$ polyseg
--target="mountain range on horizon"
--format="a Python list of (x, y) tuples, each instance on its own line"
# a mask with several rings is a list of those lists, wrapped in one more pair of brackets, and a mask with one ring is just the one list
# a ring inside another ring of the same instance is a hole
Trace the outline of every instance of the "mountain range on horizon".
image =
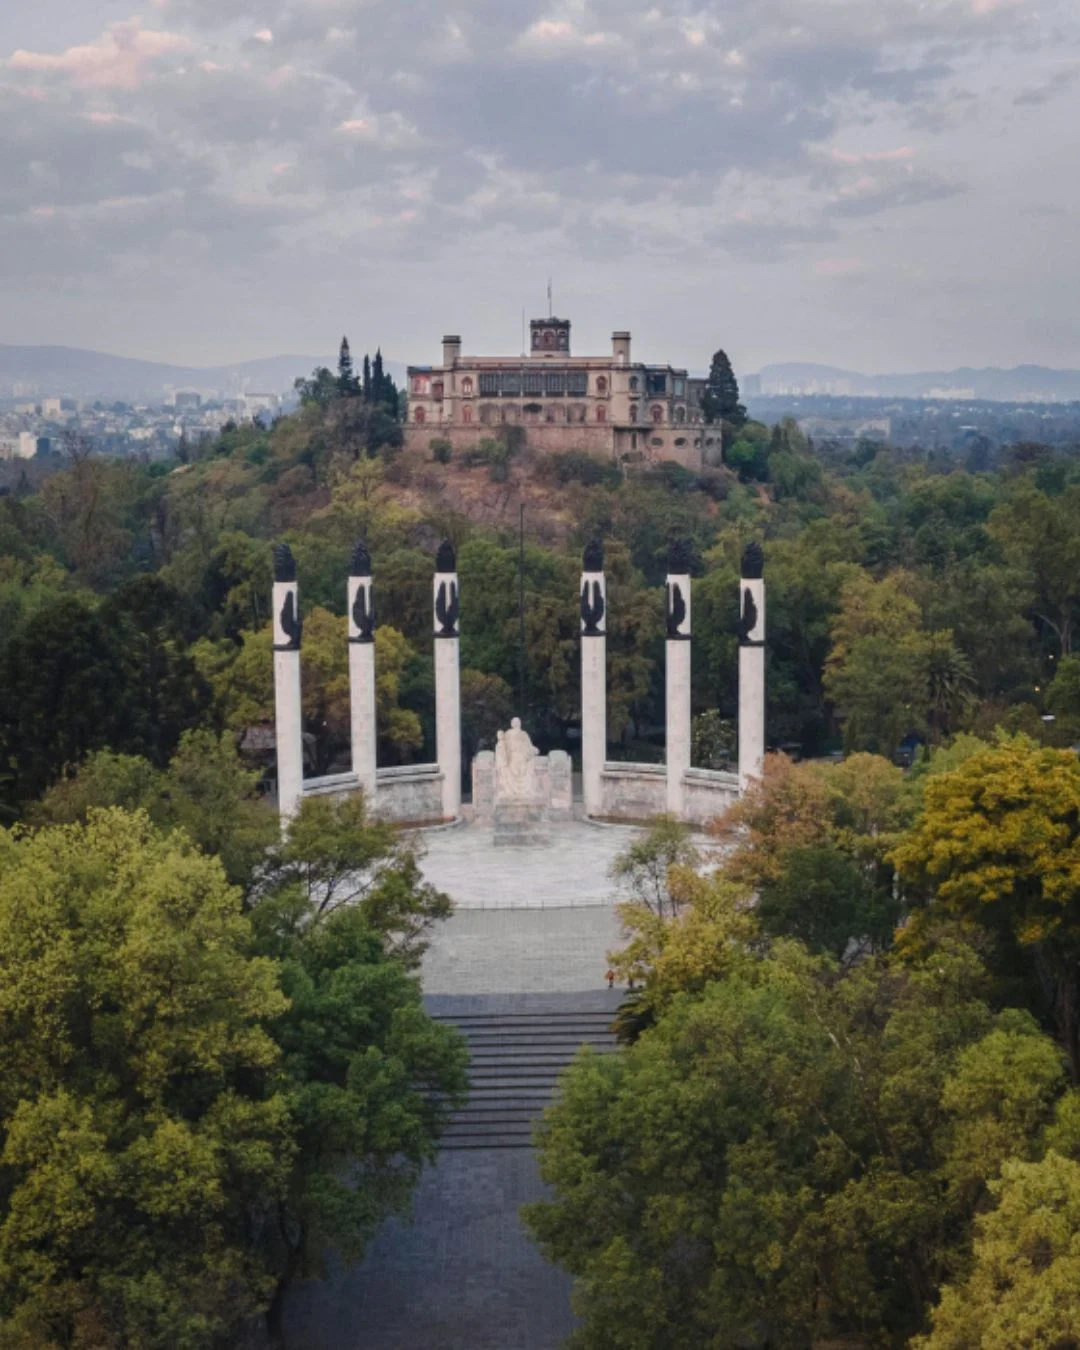
[(868, 375), (837, 367), (812, 363), (780, 363), (764, 366), (757, 376), (760, 397), (802, 394), (892, 398), (967, 397), (978, 400), (1014, 402), (1068, 402), (1080, 400), (1080, 370), (1052, 368), (1031, 364), (1008, 368), (989, 367), (983, 368), (962, 367), (946, 370)]
[[(292, 389), (295, 379), (309, 374), (318, 365), (334, 366), (337, 358), (289, 354), (234, 363), (201, 367), (150, 361), (66, 346), (24, 346), (0, 344), (0, 398), (66, 397), (150, 402), (173, 390), (187, 389), (230, 396), (246, 393), (284, 393)], [(830, 365), (798, 362), (767, 364), (755, 375), (744, 377), (749, 397), (812, 395), (897, 398), (960, 397), (1012, 402), (1031, 401), (1069, 402), (1080, 400), (1080, 370), (1024, 365), (1008, 369), (993, 367), (869, 375)], [(406, 374), (404, 364), (387, 360), (385, 369), (400, 382)]]

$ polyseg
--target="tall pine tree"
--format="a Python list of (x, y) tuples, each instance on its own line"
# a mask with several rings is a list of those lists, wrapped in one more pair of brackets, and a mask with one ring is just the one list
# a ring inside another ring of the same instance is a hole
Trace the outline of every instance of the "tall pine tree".
[(343, 337), (340, 348), (338, 368), (338, 392), (343, 397), (351, 396), (358, 392), (357, 381), (353, 371), (353, 366), (350, 348), (347, 337)]
[(382, 403), (385, 398), (383, 359), (381, 355), (381, 348), (376, 350), (372, 371), (372, 395), (375, 403)]
[(365, 402), (370, 402), (373, 396), (371, 363), (368, 355), (366, 352), (363, 359), (362, 391), (363, 397)]
[(727, 421), (737, 428), (743, 426), (747, 420), (747, 409), (739, 402), (739, 387), (729, 359), (722, 349), (714, 353), (701, 405), (706, 423), (711, 424), (722, 421)]

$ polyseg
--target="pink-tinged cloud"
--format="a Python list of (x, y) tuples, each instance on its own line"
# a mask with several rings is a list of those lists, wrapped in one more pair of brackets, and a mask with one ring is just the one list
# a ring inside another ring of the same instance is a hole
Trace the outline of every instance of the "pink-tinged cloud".
[(274, 39), (273, 31), (269, 28), (264, 28), (257, 31), (253, 34), (254, 39), (259, 42), (268, 45), (273, 43)]
[(837, 162), (850, 165), (857, 165), (869, 163), (900, 162), (913, 160), (917, 152), (911, 147), (905, 145), (891, 149), (858, 153), (845, 151), (834, 148), (831, 152), (832, 158)]
[(819, 276), (831, 277), (848, 275), (863, 270), (865, 265), (860, 259), (823, 259), (815, 262), (813, 266), (814, 273)]
[(166, 55), (190, 51), (193, 45), (190, 40), (178, 34), (143, 28), (141, 19), (134, 19), (112, 25), (93, 44), (71, 47), (58, 54), (32, 52), (20, 49), (13, 54), (8, 63), (13, 70), (56, 73), (68, 76), (75, 85), (86, 87), (136, 89), (142, 82), (148, 64)]
[(350, 119), (339, 124), (337, 131), (346, 135), (363, 137), (373, 135), (375, 129), (373, 123), (365, 119)]

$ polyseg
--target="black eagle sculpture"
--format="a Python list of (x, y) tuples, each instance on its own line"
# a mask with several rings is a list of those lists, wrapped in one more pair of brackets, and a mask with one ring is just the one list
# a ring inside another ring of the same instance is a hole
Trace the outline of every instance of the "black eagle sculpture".
[(357, 636), (351, 640), (358, 643), (370, 643), (374, 641), (374, 632), (376, 621), (374, 597), (367, 586), (361, 585), (357, 590), (352, 609), (352, 618), (357, 631)]
[(457, 569), (456, 564), (456, 554), (453, 546), (449, 540), (444, 540), (437, 550), (436, 561), (436, 572), (441, 573), (455, 573)]
[(666, 588), (667, 604), (666, 610), (667, 618), (667, 637), (672, 640), (689, 636), (681, 631), (687, 616), (687, 608), (681, 585), (676, 582), (668, 583)]
[(356, 543), (352, 555), (350, 569), (350, 576), (356, 578), (366, 578), (372, 576), (372, 564), (371, 555), (365, 541), (361, 540)]
[(692, 569), (694, 557), (693, 546), (689, 540), (682, 538), (672, 539), (669, 544), (667, 566), (669, 575), (689, 575)]
[(436, 636), (440, 638), (453, 638), (458, 636), (458, 623), (460, 611), (457, 581), (444, 582), (440, 583), (435, 602), (435, 617), (439, 626)]
[(584, 635), (601, 635), (601, 627), (605, 613), (605, 601), (602, 587), (598, 581), (584, 581), (581, 594), (581, 615)]
[(279, 583), (288, 583), (295, 582), (297, 578), (296, 564), (290, 548), (287, 544), (274, 545), (273, 552), (274, 580)]
[(740, 644), (748, 644), (751, 640), (750, 636), (758, 624), (758, 612), (750, 587), (745, 587), (743, 595), (742, 613), (737, 630)]
[(298, 612), (296, 602), (296, 594), (293, 590), (289, 590), (285, 598), (279, 620), (281, 629), (287, 640), (285, 644), (278, 644), (277, 650), (285, 650), (298, 651), (301, 645), (303, 626), (303, 622)]
[(764, 556), (761, 544), (753, 540), (744, 551), (741, 563), (741, 575), (743, 579), (759, 579), (763, 578)]
[(602, 539), (593, 539), (587, 543), (584, 550), (583, 561), (583, 571), (601, 573), (604, 569), (604, 551)]

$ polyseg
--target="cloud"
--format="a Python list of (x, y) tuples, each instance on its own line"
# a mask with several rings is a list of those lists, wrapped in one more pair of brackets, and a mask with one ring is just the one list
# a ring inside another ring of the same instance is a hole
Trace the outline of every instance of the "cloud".
[(181, 34), (143, 28), (141, 19), (134, 19), (112, 25), (91, 44), (70, 47), (57, 54), (16, 50), (9, 59), (8, 66), (18, 72), (52, 73), (68, 76), (77, 87), (136, 90), (144, 78), (147, 67), (162, 57), (192, 50), (192, 41)]

